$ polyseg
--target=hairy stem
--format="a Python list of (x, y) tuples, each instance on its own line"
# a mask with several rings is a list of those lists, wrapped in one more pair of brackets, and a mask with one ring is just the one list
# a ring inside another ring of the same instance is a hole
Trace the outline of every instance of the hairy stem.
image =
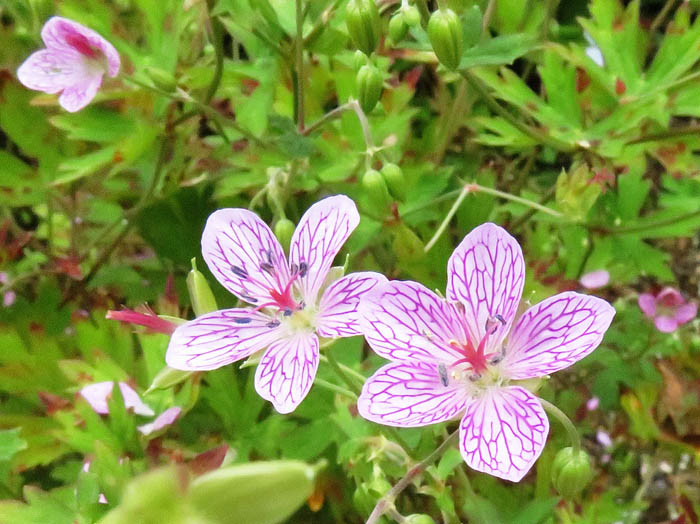
[(541, 398), (540, 401), (547, 412), (558, 420), (564, 427), (567, 431), (574, 454), (576, 455), (580, 452), (581, 446), (581, 442), (579, 434), (574, 425), (565, 413), (553, 404)]

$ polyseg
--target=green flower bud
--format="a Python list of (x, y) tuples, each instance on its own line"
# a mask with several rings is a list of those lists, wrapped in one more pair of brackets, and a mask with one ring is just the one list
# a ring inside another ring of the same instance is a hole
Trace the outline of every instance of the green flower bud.
[(392, 201), (384, 178), (379, 171), (371, 169), (366, 172), (362, 179), (362, 184), (372, 205), (381, 213), (386, 211)]
[(402, 170), (399, 166), (393, 163), (387, 163), (382, 168), (381, 172), (392, 195), (399, 200), (405, 200), (405, 193), (406, 185)]
[(374, 0), (350, 0), (346, 8), (346, 21), (348, 32), (353, 42), (358, 49), (368, 55), (376, 50), (380, 38), (381, 24), (378, 9)]
[(478, 43), (481, 37), (482, 31), (483, 16), (480, 8), (478, 5), (474, 5), (463, 14), (463, 32), (466, 46), (469, 47), (473, 46)]
[(172, 368), (166, 366), (155, 376), (152, 383), (146, 392), (147, 393), (156, 390), (167, 389), (182, 382), (195, 372), (185, 371)]
[(361, 50), (356, 50), (353, 57), (353, 67), (356, 72), (363, 66), (368, 64), (368, 58)]
[(288, 253), (291, 241), (291, 239), (296, 228), (295, 224), (290, 220), (286, 218), (280, 218), (276, 223), (274, 227), (274, 231), (275, 235), (279, 241), (286, 253)]
[(407, 25), (411, 27), (419, 27), (421, 20), (420, 11), (414, 6), (413, 5), (402, 8), (402, 14)]
[(403, 40), (406, 35), (408, 31), (408, 27), (402, 14), (399, 12), (392, 17), (389, 22), (388, 29), (389, 35), (393, 43), (398, 43)]
[(177, 86), (177, 82), (173, 74), (159, 68), (150, 66), (146, 68), (146, 73), (156, 87), (168, 93), (174, 92)]
[(460, 62), (463, 49), (463, 32), (461, 23), (456, 13), (450, 9), (439, 9), (431, 15), (427, 30), (430, 41), (434, 51), (441, 63), (450, 70), (456, 69)]
[(587, 485), (591, 479), (592, 473), (590, 459), (586, 452), (580, 449), (576, 455), (572, 447), (567, 447), (560, 450), (557, 454), (552, 464), (552, 482), (556, 490), (566, 499), (571, 499), (577, 496)]
[(218, 309), (214, 296), (203, 274), (199, 272), (196, 266), (196, 260), (194, 257), (191, 262), (192, 264), (192, 269), (187, 277), (187, 286), (195, 316), (200, 316), (204, 314)]
[(371, 112), (374, 108), (379, 100), (383, 89), (383, 79), (379, 70), (374, 66), (369, 64), (361, 67), (356, 76), (356, 84), (359, 103), (365, 113)]
[(405, 520), (405, 524), (436, 524), (433, 518), (426, 514), (412, 514), (407, 516)]
[(188, 498), (196, 512), (218, 524), (274, 524), (283, 521), (299, 508), (312, 493), (317, 469), (299, 461), (281, 460), (277, 461), (246, 463), (220, 468), (195, 479), (192, 483)]

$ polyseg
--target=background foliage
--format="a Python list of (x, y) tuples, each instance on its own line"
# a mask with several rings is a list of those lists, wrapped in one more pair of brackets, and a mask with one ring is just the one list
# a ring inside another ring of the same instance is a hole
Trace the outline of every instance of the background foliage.
[[(353, 110), (324, 115), (357, 96), (355, 50), (346, 33), (344, 0), (303, 0), (302, 43), (298, 39), (295, 3), (289, 0), (4, 0), (0, 4), (0, 271), (8, 275), (1, 294), (16, 293), (15, 301), (0, 310), (0, 487), (0, 522), (95, 522), (119, 501), (130, 478), (159, 465), (179, 462), (204, 471), (222, 463), (281, 458), (328, 462), (308, 503), (292, 518), (292, 522), (363, 522), (376, 502), (414, 463), (437, 447), (448, 431), (441, 426), (390, 433), (358, 417), (351, 399), (317, 385), (293, 416), (279, 416), (253, 392), (251, 368), (232, 366), (194, 376), (177, 386), (145, 393), (144, 398), (158, 413), (173, 405), (184, 407), (183, 417), (164, 433), (143, 437), (135, 429), (142, 421), (112, 400), (110, 416), (100, 417), (75, 393), (88, 382), (125, 380), (143, 394), (163, 367), (167, 338), (104, 319), (106, 310), (149, 305), (156, 313), (191, 318), (185, 279), (208, 213), (220, 207), (251, 207), (271, 224), (285, 216), (294, 221), (314, 202), (327, 194), (346, 193), (358, 203), (363, 221), (344, 248), (351, 270), (373, 270), (443, 289), (447, 258), (464, 234), (485, 220), (500, 223), (521, 240), (528, 265), (527, 297), (534, 302), (558, 290), (577, 289), (580, 276), (591, 270), (608, 269), (612, 283), (597, 293), (614, 303), (618, 314), (602, 346), (579, 365), (550, 379), (539, 392), (575, 420), (596, 467), (592, 484), (574, 504), (559, 499), (549, 482), (553, 454), (567, 443), (565, 431), (553, 421), (549, 444), (532, 473), (516, 486), (466, 469), (457, 453), (448, 452), (413, 483), (396, 505), (402, 513), (427, 513), (437, 521), (525, 523), (699, 522), (700, 478), (697, 465), (700, 430), (700, 340), (697, 320), (672, 334), (660, 334), (638, 309), (636, 295), (668, 284), (697, 299), (699, 278), (700, 174), (700, 3), (666, 1), (447, 1), (463, 17), (475, 2), (484, 14), (485, 31), (466, 46), (457, 72), (438, 65), (423, 27), (415, 25), (398, 44), (384, 37), (371, 60), (383, 77), (384, 90), (364, 129)], [(51, 14), (61, 14), (99, 31), (122, 55), (123, 74), (105, 83), (94, 103), (77, 114), (62, 112), (53, 96), (27, 91), (15, 78), (16, 67), (40, 45), (40, 27)], [(381, 363), (357, 338), (341, 340), (331, 349), (339, 361), (367, 376)], [(404, 178), (388, 197), (362, 183), (365, 170), (400, 164)], [(232, 307), (235, 300), (208, 275), (220, 307)], [(399, 4), (383, 0), (379, 4), (384, 30)], [(605, 59), (600, 65), (586, 53), (585, 30)], [(318, 376), (334, 384), (338, 378), (322, 366)], [(447, 230), (425, 248), (447, 215)], [(592, 396), (601, 400), (590, 412), (584, 406)], [(471, 479), (474, 492), (465, 489), (464, 474)], [(296, 47), (303, 48), (301, 76)], [(109, 504), (96, 503), (101, 492)]]

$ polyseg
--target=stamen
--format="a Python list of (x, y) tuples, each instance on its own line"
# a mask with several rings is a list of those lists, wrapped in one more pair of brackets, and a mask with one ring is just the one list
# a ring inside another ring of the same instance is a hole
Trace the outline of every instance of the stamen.
[(234, 318), (234, 322), (238, 324), (246, 324), (250, 323), (252, 319), (250, 318), (244, 317)]
[(293, 311), (289, 308), (285, 308), (283, 311), (283, 315), (286, 317), (288, 317), (292, 315)]
[(244, 294), (240, 295), (240, 298), (250, 303), (254, 303), (258, 302), (258, 299), (247, 295), (242, 295)]
[(297, 274), (299, 269), (297, 265), (294, 263), (292, 263), (290, 267), (290, 271), (292, 275), (293, 275)]
[(247, 279), (249, 275), (245, 269), (237, 266), (236, 265), (232, 265), (231, 267), (231, 271), (237, 276), (244, 279)]
[(279, 326), (281, 322), (278, 320), (272, 320), (266, 324), (266, 327), (270, 328), (274, 328)]
[(274, 276), (275, 272), (274, 273), (274, 268), (271, 264), (266, 262), (262, 262), (259, 267), (264, 271), (273, 276)]
[(305, 277), (307, 273), (308, 269), (308, 266), (306, 262), (300, 262), (299, 267), (299, 276), (301, 277)]
[(447, 369), (444, 363), (440, 363), (438, 366), (438, 371), (440, 379), (441, 382), (444, 387), (448, 386), (449, 381), (447, 371)]
[(271, 266), (274, 264), (273, 259), (273, 254), (271, 250), (268, 250), (266, 253), (268, 262)]

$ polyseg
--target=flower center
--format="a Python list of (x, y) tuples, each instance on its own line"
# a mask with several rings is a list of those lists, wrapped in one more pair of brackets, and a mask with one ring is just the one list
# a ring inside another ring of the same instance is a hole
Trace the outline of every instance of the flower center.
[(101, 51), (90, 44), (89, 40), (85, 36), (78, 33), (71, 33), (65, 36), (66, 41), (70, 46), (83, 55), (91, 59), (96, 59), (101, 55)]

